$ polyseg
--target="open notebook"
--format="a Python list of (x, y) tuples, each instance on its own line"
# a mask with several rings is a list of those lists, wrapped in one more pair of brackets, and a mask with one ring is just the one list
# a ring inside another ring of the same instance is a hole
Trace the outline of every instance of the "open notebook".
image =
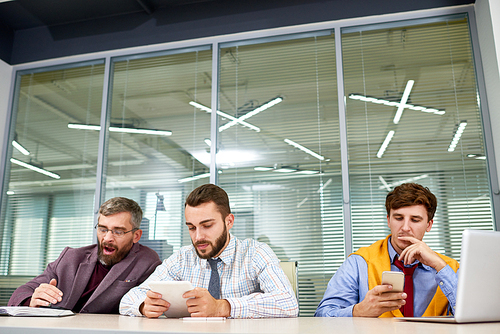
[(462, 238), (462, 244), (456, 304), (454, 317), (415, 317), (397, 318), (402, 320), (413, 321), (461, 323), (500, 321), (500, 232), (473, 230), (464, 230)]
[(7, 307), (0, 307), (0, 315), (16, 316), (27, 317), (59, 317), (73, 315), (75, 314), (70, 310), (59, 309), (53, 308), (39, 308), (23, 306), (14, 306), (10, 307), (6, 306)]

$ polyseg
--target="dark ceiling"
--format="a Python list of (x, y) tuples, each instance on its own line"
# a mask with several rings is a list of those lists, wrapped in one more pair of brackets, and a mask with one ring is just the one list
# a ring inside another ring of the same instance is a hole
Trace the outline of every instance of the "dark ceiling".
[(474, 3), (474, 0), (378, 0), (374, 1), (360, 0), (255, 0), (248, 1), (234, 0), (22, 0), (4, 1), (0, 0), (0, 58), (11, 65), (39, 60), (114, 49), (248, 31), (332, 20), (459, 5)]
[(211, 2), (215, 0), (86, 0), (82, 1), (72, 0), (16, 0), (14, 1), (7, 1), (1, 4), (0, 17), (0, 21), (14, 31), (28, 29), (43, 26), (52, 26), (68, 24), (98, 19), (110, 18), (122, 15), (142, 13), (142, 14), (151, 15), (159, 9), (169, 9), (176, 10), (179, 6), (183, 6)]

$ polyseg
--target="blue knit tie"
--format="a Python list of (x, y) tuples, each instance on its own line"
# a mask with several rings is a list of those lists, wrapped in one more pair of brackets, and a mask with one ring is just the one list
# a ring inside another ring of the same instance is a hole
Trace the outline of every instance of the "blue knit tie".
[(216, 299), (220, 299), (220, 279), (219, 274), (217, 268), (217, 263), (222, 260), (219, 258), (215, 259), (208, 259), (208, 261), (211, 267), (211, 275), (208, 288), (209, 293)]

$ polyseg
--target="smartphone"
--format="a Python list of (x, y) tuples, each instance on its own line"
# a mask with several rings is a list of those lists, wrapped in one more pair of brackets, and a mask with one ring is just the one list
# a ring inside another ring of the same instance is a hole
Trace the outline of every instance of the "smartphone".
[(391, 291), (398, 292), (403, 292), (404, 284), (404, 273), (400, 272), (392, 271), (384, 271), (382, 274), (382, 284), (389, 284), (393, 286), (393, 290)]

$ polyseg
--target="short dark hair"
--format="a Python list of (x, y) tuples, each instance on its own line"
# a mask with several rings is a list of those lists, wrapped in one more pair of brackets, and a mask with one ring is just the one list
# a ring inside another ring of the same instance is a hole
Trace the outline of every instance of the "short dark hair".
[(415, 183), (405, 183), (396, 187), (387, 195), (385, 204), (387, 212), (387, 215), (390, 215), (390, 209), (395, 210), (404, 207), (416, 205), (425, 205), (427, 212), (429, 221), (433, 219), (437, 206), (437, 200), (435, 195), (427, 188)]
[(109, 199), (100, 206), (99, 213), (100, 215), (107, 216), (123, 212), (129, 212), (131, 215), (131, 223), (134, 229), (139, 229), (142, 220), (143, 212), (141, 208), (138, 203), (133, 200), (123, 197), (116, 197)]
[(198, 206), (205, 203), (214, 202), (216, 205), (218, 210), (221, 214), (224, 220), (231, 212), (229, 203), (229, 199), (227, 193), (221, 188), (215, 185), (211, 184), (206, 184), (196, 188), (190, 193), (186, 199), (185, 206), (197, 207)]

